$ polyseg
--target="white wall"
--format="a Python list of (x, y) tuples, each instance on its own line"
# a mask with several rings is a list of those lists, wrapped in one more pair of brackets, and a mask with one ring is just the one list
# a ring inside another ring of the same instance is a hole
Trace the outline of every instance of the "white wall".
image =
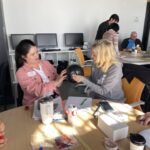
[(131, 31), (136, 30), (140, 38), (142, 37), (143, 27), (145, 17), (146, 5), (147, 0), (88, 0), (3, 0), (4, 10), (6, 29), (8, 35), (14, 33), (38, 33), (43, 32), (52, 33), (58, 33), (58, 39), (60, 48), (63, 44), (63, 33), (68, 32), (83, 32), (85, 36), (85, 41), (92, 42), (94, 41), (97, 29), (100, 23), (105, 20), (109, 18), (112, 13), (118, 13), (120, 17), (120, 23), (119, 21), (120, 29), (120, 40), (121, 40), (129, 35)]

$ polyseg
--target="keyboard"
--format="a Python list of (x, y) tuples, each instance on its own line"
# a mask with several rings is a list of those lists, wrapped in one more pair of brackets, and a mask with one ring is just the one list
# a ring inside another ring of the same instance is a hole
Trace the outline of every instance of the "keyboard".
[(41, 52), (47, 52), (56, 51), (60, 51), (62, 49), (41, 49)]

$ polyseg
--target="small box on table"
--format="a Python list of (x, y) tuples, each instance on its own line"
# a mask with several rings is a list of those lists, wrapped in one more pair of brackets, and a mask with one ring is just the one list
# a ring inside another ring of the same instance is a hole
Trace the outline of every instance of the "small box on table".
[(104, 114), (100, 114), (98, 117), (98, 126), (106, 136), (110, 138), (114, 141), (116, 141), (127, 137), (128, 133), (128, 125), (125, 123), (120, 122), (115, 119), (114, 119), (106, 113), (102, 113)]

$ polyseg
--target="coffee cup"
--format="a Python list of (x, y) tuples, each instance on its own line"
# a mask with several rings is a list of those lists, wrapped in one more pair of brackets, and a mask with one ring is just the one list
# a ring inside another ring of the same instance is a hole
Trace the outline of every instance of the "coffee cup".
[(133, 50), (132, 53), (133, 55), (137, 55), (138, 51), (137, 53), (137, 49)]
[(137, 54), (138, 52), (137, 48), (136, 50), (135, 48), (134, 53)]
[(130, 150), (144, 150), (144, 149), (146, 142), (145, 138), (141, 135), (139, 134), (132, 134), (131, 132), (130, 137)]

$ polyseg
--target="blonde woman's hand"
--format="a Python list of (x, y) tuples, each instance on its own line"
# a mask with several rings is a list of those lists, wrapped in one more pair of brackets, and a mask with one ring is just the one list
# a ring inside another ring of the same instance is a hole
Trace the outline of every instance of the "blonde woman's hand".
[(77, 75), (73, 74), (75, 75), (72, 75), (73, 80), (77, 82), (77, 83), (82, 82), (83, 82), (84, 78), (83, 76)]
[(67, 75), (66, 74), (66, 70), (63, 70), (60, 75), (59, 74), (56, 80), (56, 86), (59, 87), (61, 86), (62, 82), (66, 79)]

